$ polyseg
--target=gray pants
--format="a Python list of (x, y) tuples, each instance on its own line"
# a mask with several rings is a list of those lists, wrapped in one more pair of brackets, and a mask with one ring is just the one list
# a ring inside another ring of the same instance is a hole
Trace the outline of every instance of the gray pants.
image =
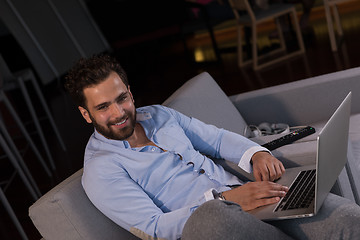
[(318, 240), (323, 239), (329, 240), (330, 239), (360, 239), (360, 207), (351, 201), (333, 194), (329, 194), (317, 215), (312, 217), (306, 218), (287, 220), (273, 221), (266, 223), (255, 218), (251, 215), (243, 211), (239, 205), (231, 202), (216, 200), (209, 201), (200, 206), (191, 216), (186, 223), (182, 235), (182, 240), (186, 240), (205, 239), (209, 240), (214, 239), (259, 239), (263, 240), (274, 239), (278, 240), (283, 239), (314, 239)]

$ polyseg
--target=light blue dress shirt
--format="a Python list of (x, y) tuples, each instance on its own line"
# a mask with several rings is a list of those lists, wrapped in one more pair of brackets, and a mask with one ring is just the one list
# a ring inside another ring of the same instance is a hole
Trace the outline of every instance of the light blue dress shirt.
[(172, 109), (159, 105), (137, 108), (137, 121), (142, 125), (148, 138), (159, 147), (147, 146), (139, 148), (132, 148), (127, 141), (123, 141), (107, 139), (96, 131), (90, 138), (86, 148), (82, 183), (88, 197), (97, 208), (117, 224), (138, 236), (171, 239), (180, 239), (185, 222), (189, 217), (202, 203), (214, 197), (210, 194), (212, 190), (221, 191), (229, 190), (231, 185), (242, 184), (239, 179), (227, 172), (206, 156), (225, 159), (235, 162), (246, 171), (251, 172), (250, 158), (255, 152), (265, 150), (257, 144), (240, 135), (205, 124), (197, 119), (188, 117)]

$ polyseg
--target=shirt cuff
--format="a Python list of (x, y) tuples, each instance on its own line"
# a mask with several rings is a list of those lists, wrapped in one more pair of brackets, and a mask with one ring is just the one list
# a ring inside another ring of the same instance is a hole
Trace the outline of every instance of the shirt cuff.
[(250, 162), (251, 159), (254, 154), (261, 151), (265, 151), (270, 153), (271, 155), (271, 152), (267, 149), (261, 146), (255, 146), (250, 148), (243, 154), (243, 155), (240, 160), (238, 166), (247, 172), (250, 173), (252, 172), (252, 166)]
[(213, 200), (214, 199), (214, 195), (213, 192), (214, 188), (212, 188), (210, 189), (204, 193), (205, 199), (205, 201)]

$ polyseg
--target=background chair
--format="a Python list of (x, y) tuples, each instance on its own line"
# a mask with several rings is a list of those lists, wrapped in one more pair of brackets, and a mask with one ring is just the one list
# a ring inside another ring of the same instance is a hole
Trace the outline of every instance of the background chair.
[(6, 210), (10, 216), (18, 231), (22, 238), (22, 239), (26, 240), (28, 239), (25, 232), (22, 227), (13, 210), (4, 193), (0, 187), (0, 200), (4, 206)]
[[(9, 139), (6, 137), (4, 138), (2, 133), (0, 133), (0, 146), (2, 150), (3, 150), (5, 154), (7, 159), (9, 159), (14, 168), (14, 172), (10, 178), (4, 183), (5, 187), (0, 186), (0, 200), (2, 204), (3, 204), (11, 219), (15, 225), (23, 240), (28, 239), (23, 229), (12, 208), (6, 197), (4, 192), (10, 185), (14, 177), (18, 174), (25, 185), (25, 186), (31, 195), (35, 202), (41, 195), (34, 181), (22, 159), (18, 152), (13, 153), (13, 147), (9, 146), (5, 138)], [(0, 119), (1, 127), (1, 131), (3, 131), (3, 124)], [(28, 178), (26, 175), (29, 175), (29, 180)], [(5, 189), (3, 192), (3, 188)]]
[[(232, 8), (237, 21), (238, 43), (237, 42), (238, 54), (238, 63), (240, 67), (242, 67), (252, 62), (254, 71), (265, 67), (303, 53), (305, 52), (304, 45), (298, 21), (295, 8), (292, 4), (275, 4), (269, 5), (269, 7), (265, 9), (254, 11), (248, 0), (228, 0)], [(270, 20), (275, 20), (280, 41), (280, 48), (272, 51), (265, 55), (259, 56), (257, 44), (257, 25)], [(260, 65), (259, 61), (264, 58), (273, 55), (277, 53), (286, 51), (286, 46), (283, 34), (279, 20), (280, 17), (289, 15), (291, 16), (297, 39), (299, 50), (292, 52), (280, 57), (268, 61)], [(243, 26), (251, 27), (252, 33), (251, 32), (252, 48), (252, 59), (245, 62), (243, 58), (242, 29)]]
[[(9, 149), (8, 152), (10, 152), (8, 155), (11, 153), (10, 157), (8, 157), (11, 161), (16, 160), (21, 169), (24, 173), (29, 181), (33, 189), (31, 191), (35, 192), (37, 196), (41, 196), (40, 190), (39, 189), (35, 181), (26, 164), (24, 160), (12, 139), (9, 133), (6, 128), (3, 120), (1, 114), (0, 116), (0, 132), (2, 140), (1, 139), (4, 149)], [(17, 169), (18, 168), (17, 164), (15, 169)]]
[(31, 184), (26, 175), (20, 166), (17, 160), (12, 151), (6, 142), (1, 133), (0, 135), (0, 145), (6, 156), (10, 161), (14, 168), (16, 172), (20, 177), (22, 181), (23, 181), (25, 185), (32, 197), (35, 201), (39, 198), (40, 194), (34, 188)]
[(214, 28), (219, 24), (226, 22), (226, 21), (234, 19), (233, 13), (229, 4), (222, 1), (213, 1), (206, 4), (196, 3), (198, 2), (184, 0), (184, 12), (183, 17), (180, 24), (181, 26), (181, 32), (184, 43), (186, 54), (190, 55), (186, 40), (186, 35), (192, 34), (206, 30), (209, 34), (216, 61), (218, 62), (222, 62), (221, 51), (216, 40)]
[(337, 51), (339, 41), (336, 40), (334, 25), (334, 21), (335, 22), (337, 34), (340, 39), (343, 35), (343, 31), (341, 23), (337, 5), (343, 2), (351, 1), (349, 0), (323, 0), (328, 29), (331, 47), (332, 51)]
[[(52, 176), (52, 172), (51, 172), (36, 146), (32, 139), (31, 138), (23, 123), (23, 122), (18, 115), (15, 109), (6, 95), (4, 91), (4, 83), (2, 75), (0, 73), (0, 102), (4, 103), (4, 105), (9, 112), (14, 121), (17, 125), (25, 138), (31, 149), (32, 149), (38, 160), (44, 169), (48, 176)], [(3, 119), (0, 118), (1, 123), (0, 126), (0, 131), (4, 134), (14, 151), (15, 151), (16, 147), (13, 146), (15, 146), (12, 142), (10, 135), (8, 134), (3, 122), (2, 123)], [(20, 156), (17, 153), (16, 156)]]
[(31, 82), (37, 96), (45, 113), (47, 118), (49, 121), (60, 144), (64, 151), (66, 150), (66, 146), (62, 139), (51, 113), (46, 103), (46, 101), (41, 91), (34, 74), (30, 68), (19, 71), (13, 74), (8, 67), (6, 63), (1, 54), (0, 55), (0, 73), (2, 77), (2, 87), (4, 91), (10, 91), (16, 89), (20, 89), (22, 94), (24, 98), (24, 102), (27, 106), (32, 118), (34, 124), (43, 146), (50, 163), (52, 169), (56, 169), (51, 153), (42, 129), (40, 125), (39, 117), (38, 117), (34, 108), (28, 91), (26, 85), (27, 81)]

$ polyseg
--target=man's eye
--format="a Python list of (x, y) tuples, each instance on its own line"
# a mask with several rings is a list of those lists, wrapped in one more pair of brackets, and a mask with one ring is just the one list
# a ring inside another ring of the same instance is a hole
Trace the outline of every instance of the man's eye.
[(127, 100), (127, 96), (123, 96), (119, 98), (118, 101), (119, 103), (123, 102)]
[(98, 107), (98, 110), (104, 110), (108, 108), (108, 106), (102, 106)]

